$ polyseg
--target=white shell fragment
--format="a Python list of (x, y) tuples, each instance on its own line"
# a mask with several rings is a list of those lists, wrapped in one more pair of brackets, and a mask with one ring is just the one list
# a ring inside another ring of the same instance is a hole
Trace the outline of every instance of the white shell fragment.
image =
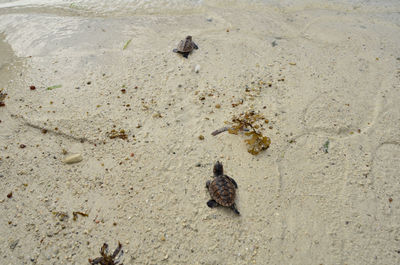
[(70, 155), (64, 158), (63, 162), (67, 164), (71, 164), (80, 162), (84, 159), (83, 158), (81, 154), (74, 154)]
[(199, 73), (200, 69), (200, 65), (197, 64), (194, 69), (195, 73)]

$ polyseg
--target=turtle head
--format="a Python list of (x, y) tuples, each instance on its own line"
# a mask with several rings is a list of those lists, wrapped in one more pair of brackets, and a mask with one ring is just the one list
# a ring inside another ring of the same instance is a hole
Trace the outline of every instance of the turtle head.
[(218, 176), (224, 175), (223, 174), (223, 167), (222, 163), (221, 163), (218, 161), (217, 161), (214, 166), (213, 171), (215, 177)]
[(186, 37), (187, 42), (188, 41), (192, 41), (192, 35), (191, 37), (190, 35)]

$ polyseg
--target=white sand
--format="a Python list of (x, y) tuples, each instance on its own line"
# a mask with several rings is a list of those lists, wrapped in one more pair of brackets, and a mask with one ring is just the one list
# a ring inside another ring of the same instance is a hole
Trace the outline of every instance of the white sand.
[[(119, 240), (124, 248), (123, 264), (400, 264), (400, 16), (400, 4), (387, 1), (386, 5), (356, 3), (351, 5), (337, 3), (268, 5), (264, 4), (205, 4), (183, 12), (150, 15), (98, 14), (58, 8), (40, 12), (41, 8), (0, 9), (0, 87), (7, 90), (6, 106), (0, 109), (0, 264), (88, 264), (88, 258), (96, 258), (104, 241), (114, 250)], [(214, 137), (210, 135), (234, 115), (251, 109), (258, 110), (270, 120), (271, 128), (265, 132), (273, 140), (270, 148), (256, 156), (247, 153), (244, 137), (224, 133)], [(204, 183), (212, 176), (212, 165), (217, 159), (224, 163), (226, 172), (239, 184), (237, 203), (241, 217), (226, 208), (209, 209), (205, 203), (210, 199)], [(200, 48), (185, 59), (170, 51), (189, 33)], [(63, 164), (64, 152), (82, 154), (84, 160), (75, 164)], [(126, 130), (129, 140), (111, 139), (106, 135), (114, 128)], [(90, 216), (73, 220), (73, 211), (85, 212)], [(66, 212), (70, 217), (61, 221), (52, 212)], [(257, 90), (260, 81), (273, 85), (263, 85), (260, 91), (245, 92), (246, 87)], [(241, 99), (245, 100), (242, 106), (231, 107)], [(328, 153), (322, 148), (329, 140)], [(193, 72), (196, 65), (201, 67), (199, 73)], [(45, 89), (55, 85), (63, 85), (52, 90)], [(132, 40), (124, 51), (123, 45)]]

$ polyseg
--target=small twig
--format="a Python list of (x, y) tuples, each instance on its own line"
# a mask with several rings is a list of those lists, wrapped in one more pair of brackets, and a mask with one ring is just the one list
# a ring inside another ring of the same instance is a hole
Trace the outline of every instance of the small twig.
[[(212, 132), (211, 135), (214, 136), (218, 135), (219, 134), (229, 130), (233, 128), (231, 127), (225, 127), (218, 129)], [(245, 128), (243, 128), (242, 131), (249, 131), (249, 129)]]
[(215, 136), (219, 134), (229, 130), (231, 128), (229, 127), (224, 127), (219, 129), (218, 129), (212, 132), (211, 135)]
[(80, 143), (87, 142), (92, 144), (96, 144), (98, 142), (89, 139), (85, 137), (78, 137), (65, 133), (61, 131), (58, 131), (51, 129), (43, 127), (37, 124), (35, 124), (31, 122), (26, 118), (24, 116), (20, 115), (11, 114), (11, 117), (17, 119), (22, 120), (23, 124), (32, 128), (37, 129), (43, 132), (50, 132), (56, 135), (59, 135), (72, 140), (82, 142)]

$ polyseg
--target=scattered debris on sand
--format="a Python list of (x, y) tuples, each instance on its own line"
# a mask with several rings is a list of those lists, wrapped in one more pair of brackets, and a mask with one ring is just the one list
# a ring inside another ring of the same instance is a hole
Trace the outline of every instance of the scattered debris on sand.
[(223, 132), (227, 131), (232, 134), (238, 134), (243, 131), (246, 136), (250, 136), (250, 138), (245, 140), (248, 147), (247, 151), (253, 155), (257, 155), (262, 151), (268, 149), (271, 143), (270, 138), (262, 134), (264, 124), (268, 124), (270, 122), (263, 115), (254, 111), (246, 111), (248, 112), (242, 113), (238, 116), (234, 116), (230, 122), (226, 123), (232, 126), (221, 128), (211, 133), (215, 136)]

